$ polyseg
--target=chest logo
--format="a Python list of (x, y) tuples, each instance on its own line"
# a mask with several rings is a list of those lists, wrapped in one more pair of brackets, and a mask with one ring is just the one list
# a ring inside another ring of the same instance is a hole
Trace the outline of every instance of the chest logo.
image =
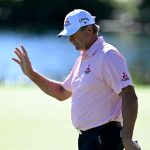
[(91, 72), (90, 65), (90, 63), (87, 68), (86, 68), (84, 72), (85, 74), (89, 74)]

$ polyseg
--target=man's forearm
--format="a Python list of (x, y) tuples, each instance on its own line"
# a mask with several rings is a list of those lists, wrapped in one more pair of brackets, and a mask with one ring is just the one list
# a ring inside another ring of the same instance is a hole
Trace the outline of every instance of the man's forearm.
[(37, 72), (33, 70), (31, 74), (27, 75), (39, 88), (47, 94), (53, 97), (54, 97), (59, 100), (63, 100), (68, 98), (67, 95), (63, 94), (66, 93), (62, 91), (65, 90), (62, 86), (61, 82), (56, 81), (52, 80), (50, 80), (44, 76)]
[[(135, 122), (137, 117), (138, 107), (138, 103), (136, 95), (134, 91), (134, 88), (133, 90), (131, 89), (127, 89), (124, 93), (123, 95), (122, 93), (122, 109), (123, 123), (122, 138), (124, 142), (127, 140), (132, 140), (133, 133)], [(134, 87), (129, 87), (132, 88)]]

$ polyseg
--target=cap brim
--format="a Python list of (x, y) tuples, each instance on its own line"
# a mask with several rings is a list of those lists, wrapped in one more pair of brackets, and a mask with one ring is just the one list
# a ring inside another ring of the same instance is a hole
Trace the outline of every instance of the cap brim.
[(78, 28), (67, 28), (69, 29), (63, 28), (65, 29), (61, 31), (57, 36), (57, 37), (66, 36), (70, 36), (75, 33), (80, 29)]
[(70, 36), (67, 31), (66, 29), (62, 30), (57, 36), (57, 37), (66, 36)]

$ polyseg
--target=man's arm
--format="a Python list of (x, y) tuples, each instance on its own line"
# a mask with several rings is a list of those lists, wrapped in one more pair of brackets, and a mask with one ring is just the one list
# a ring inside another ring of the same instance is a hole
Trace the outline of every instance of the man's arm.
[(135, 144), (132, 140), (133, 135), (134, 127), (136, 121), (138, 109), (138, 99), (137, 97), (133, 86), (128, 86), (124, 88), (123, 88), (121, 93), (122, 99), (122, 108), (123, 124), (122, 135), (122, 139), (125, 149), (126, 150), (140, 150), (140, 147), (137, 147), (139, 146)]
[(22, 46), (21, 45), (21, 50), (17, 48), (16, 47), (15, 53), (18, 57), (20, 59), (12, 58), (15, 62), (19, 64), (24, 74), (28, 76), (39, 88), (47, 94), (61, 101), (68, 99), (71, 95), (72, 93), (63, 88), (62, 83), (60, 82), (50, 80), (45, 77), (37, 72), (33, 69), (27, 53), (24, 47)]
[(48, 79), (37, 72), (33, 71), (28, 77), (43, 91), (47, 94), (61, 101), (68, 99), (71, 95), (71, 92), (70, 92), (63, 88), (62, 83), (57, 81), (51, 80)]

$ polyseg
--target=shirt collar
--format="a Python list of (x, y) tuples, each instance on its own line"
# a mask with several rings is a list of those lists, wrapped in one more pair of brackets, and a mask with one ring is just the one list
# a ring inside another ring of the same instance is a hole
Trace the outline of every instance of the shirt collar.
[(89, 49), (85, 51), (81, 51), (80, 54), (81, 52), (82, 59), (88, 59), (90, 57), (95, 55), (98, 49), (100, 49), (100, 51), (103, 46), (105, 42), (103, 38), (103, 36), (102, 36), (98, 37), (98, 38)]

